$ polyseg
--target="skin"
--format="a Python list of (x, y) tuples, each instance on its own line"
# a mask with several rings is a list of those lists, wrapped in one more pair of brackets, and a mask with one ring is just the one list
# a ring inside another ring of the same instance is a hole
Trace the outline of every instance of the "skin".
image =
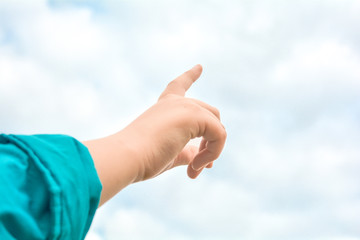
[[(187, 172), (189, 177), (195, 179), (205, 167), (211, 168), (214, 160), (218, 158), (224, 146), (227, 134), (220, 120), (220, 115), (217, 109), (201, 101), (185, 97), (185, 93), (200, 76), (202, 72), (202, 65), (197, 65), (170, 82), (155, 104), (122, 130), (112, 135), (102, 138), (84, 142), (91, 154), (103, 188), (101, 195), (100, 206), (115, 195), (122, 189), (133, 183), (149, 179), (177, 166), (188, 165)], [(186, 145), (190, 140), (197, 137), (202, 137), (201, 145), (197, 147)]]

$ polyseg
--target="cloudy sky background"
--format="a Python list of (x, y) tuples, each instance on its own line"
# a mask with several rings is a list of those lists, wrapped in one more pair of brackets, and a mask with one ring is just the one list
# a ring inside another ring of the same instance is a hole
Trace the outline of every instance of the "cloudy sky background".
[(118, 131), (153, 103), (169, 81), (197, 63), (201, 63), (204, 68), (203, 75), (188, 93), (191, 97), (200, 99), (219, 108), (228, 133), (228, 141), (221, 158), (215, 162), (214, 168), (206, 171), (195, 181), (187, 178), (186, 169), (181, 167), (150, 181), (129, 186), (98, 211), (86, 240), (113, 239), (179, 239), (334, 240), (360, 240), (360, 4), (359, 0), (264, 1), (259, 0), (199, 1), (93, 1), (3, 1), (0, 6), (0, 131), (7, 133), (62, 133), (71, 135), (83, 140), (100, 137)]

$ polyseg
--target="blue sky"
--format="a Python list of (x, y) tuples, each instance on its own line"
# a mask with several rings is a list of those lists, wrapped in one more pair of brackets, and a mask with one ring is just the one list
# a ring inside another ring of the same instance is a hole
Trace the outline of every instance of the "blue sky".
[(195, 64), (200, 63), (204, 66), (203, 75), (188, 93), (189, 97), (198, 98), (219, 108), (228, 133), (228, 140), (222, 156), (216, 161), (213, 169), (207, 170), (195, 181), (187, 178), (185, 168), (179, 168), (150, 181), (129, 186), (97, 212), (87, 240), (110, 239), (177, 239), (336, 240), (360, 240), (360, 33), (360, 2), (355, 0), (299, 1), (219, 1), (138, 1), (40, 1), (0, 1), (0, 12), (0, 131), (8, 133), (62, 133), (71, 135), (83, 140), (105, 136), (122, 128), (154, 102), (168, 82)]

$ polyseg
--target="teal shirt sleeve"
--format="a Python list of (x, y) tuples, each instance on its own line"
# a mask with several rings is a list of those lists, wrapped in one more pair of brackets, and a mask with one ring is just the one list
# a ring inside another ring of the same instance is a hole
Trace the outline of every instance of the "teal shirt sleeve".
[(86, 147), (74, 138), (63, 135), (10, 135), (0, 134), (0, 239), (84, 239), (99, 203), (102, 187), (89, 152)]

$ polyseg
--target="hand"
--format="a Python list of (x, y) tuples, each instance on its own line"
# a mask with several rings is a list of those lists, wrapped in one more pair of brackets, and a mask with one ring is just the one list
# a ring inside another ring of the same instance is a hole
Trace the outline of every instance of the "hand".
[[(139, 173), (137, 181), (145, 180), (153, 177), (167, 170), (180, 165), (188, 165), (188, 176), (195, 179), (200, 173), (204, 167), (211, 167), (214, 160), (218, 158), (224, 146), (226, 136), (226, 132), (220, 121), (220, 115), (217, 109), (205, 103), (195, 99), (185, 98), (185, 93), (199, 77), (202, 71), (201, 65), (196, 65), (195, 67), (181, 75), (170, 83), (160, 97), (158, 102), (133, 122), (122, 132), (130, 145), (135, 146), (136, 150), (139, 154), (138, 158), (139, 162)], [(186, 146), (189, 140), (197, 137), (204, 137), (198, 149), (190, 146)]]
[[(217, 109), (201, 101), (185, 97), (186, 92), (199, 77), (202, 71), (201, 65), (197, 65), (190, 70), (186, 72), (171, 82), (161, 95), (157, 103), (150, 108), (124, 129), (113, 135), (100, 139), (84, 142), (92, 156), (99, 176), (103, 186), (103, 190), (101, 196), (100, 205), (109, 199), (122, 189), (131, 183), (145, 180), (154, 177), (167, 170), (180, 165), (188, 165), (187, 173), (190, 178), (196, 178), (205, 167), (212, 167), (213, 161), (217, 159), (222, 151), (226, 138), (226, 132), (220, 121), (220, 115)], [(197, 137), (203, 137), (199, 148), (186, 145), (190, 140)]]

